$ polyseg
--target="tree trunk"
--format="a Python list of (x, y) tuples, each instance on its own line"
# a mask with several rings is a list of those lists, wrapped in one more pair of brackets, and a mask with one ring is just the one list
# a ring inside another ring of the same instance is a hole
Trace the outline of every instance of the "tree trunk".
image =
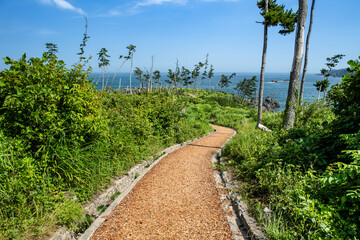
[(132, 94), (131, 78), (132, 77), (133, 63), (133, 53), (131, 53), (131, 65), (130, 76), (129, 80), (130, 84), (129, 82), (130, 86), (130, 94)]
[[(268, 30), (268, 25), (264, 17), (264, 36), (263, 49), (262, 60), (260, 77), (259, 90), (258, 109), (258, 122), (256, 127), (258, 128), (260, 124), (262, 119), (263, 103), (264, 80), (265, 69), (266, 61), (267, 48)], [(265, 13), (269, 12), (268, 11), (268, 0), (265, 0)]]
[(318, 100), (317, 98), (318, 102), (320, 100), (320, 96), (322, 89), (322, 85), (320, 85), (318, 93)]
[[(149, 85), (150, 92), (152, 92), (152, 88), (153, 74), (154, 57), (152, 54), (151, 58), (152, 64), (151, 62), (150, 75), (149, 81), (150, 83), (150, 87)], [(148, 91), (149, 93), (149, 90)]]
[(284, 128), (287, 129), (293, 128), (295, 120), (295, 113), (299, 96), (298, 87), (299, 89), (300, 75), (301, 67), (302, 63), (303, 55), (305, 24), (307, 15), (308, 6), (307, 5), (307, 0), (299, 0), (299, 7), (297, 25), (296, 29), (295, 44), (294, 55), (291, 73), (290, 74), (290, 79), (287, 99), (286, 104), (284, 119)]
[(301, 83), (300, 90), (299, 105), (303, 104), (302, 103), (304, 89), (304, 85), (306, 76), (308, 60), (309, 42), (312, 29), (313, 19), (313, 15), (315, 3), (315, 0), (312, 0), (312, 4), (311, 8), (310, 19), (309, 28), (306, 40), (306, 46), (304, 64), (304, 68), (303, 70)]
[(120, 70), (127, 60), (124, 60), (123, 62), (117, 70), (114, 75), (112, 79), (112, 81), (110, 87), (112, 87), (114, 80), (117, 74)]

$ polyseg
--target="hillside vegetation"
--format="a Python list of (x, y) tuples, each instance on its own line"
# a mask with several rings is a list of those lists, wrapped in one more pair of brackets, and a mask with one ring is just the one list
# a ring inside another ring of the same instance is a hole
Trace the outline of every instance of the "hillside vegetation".
[[(347, 62), (350, 66), (350, 73), (344, 76), (341, 83), (333, 86), (330, 91), (327, 102), (321, 101), (310, 103), (306, 103), (297, 109), (295, 128), (288, 130), (282, 129), (283, 112), (264, 117), (264, 124), (273, 130), (272, 134), (256, 130), (249, 124), (238, 128), (236, 123), (228, 125), (238, 129), (238, 135), (225, 147), (223, 155), (236, 176), (243, 183), (240, 189), (241, 195), (245, 193), (250, 206), (265, 230), (270, 239), (360, 239), (360, 233), (360, 110), (360, 62), (356, 60)], [(262, 211), (266, 207), (271, 211)]]
[[(246, 198), (253, 213), (257, 217), (270, 239), (359, 239), (360, 215), (360, 142), (360, 110), (360, 64), (358, 60), (349, 62), (351, 71), (339, 84), (332, 87), (326, 102), (305, 103), (297, 109), (297, 117), (295, 127), (289, 130), (282, 129), (283, 113), (263, 113), (263, 124), (274, 131), (270, 133), (255, 129), (257, 110), (247, 107), (248, 100), (228, 93), (189, 89), (175, 89), (168, 91), (133, 94), (122, 94), (109, 88), (98, 92), (87, 79), (89, 72), (80, 65), (75, 65), (69, 68), (55, 56), (45, 53), (42, 58), (27, 59), (25, 55), (19, 60), (3, 59), (9, 67), (0, 73), (0, 239), (42, 239), (61, 225), (82, 232), (91, 222), (91, 216), (85, 216), (82, 206), (111, 182), (114, 176), (125, 174), (130, 167), (170, 145), (198, 137), (212, 130), (209, 123), (235, 128), (239, 133), (227, 145), (222, 153), (228, 167), (240, 182), (239, 194)], [(271, 210), (265, 213), (264, 206)]]
[(85, 216), (81, 205), (112, 181), (113, 176), (124, 174), (130, 167), (156, 153), (165, 147), (204, 135), (212, 129), (207, 122), (188, 113), (181, 117), (181, 112), (188, 102), (182, 96), (170, 95), (166, 93), (156, 94), (128, 95), (120, 94), (116, 91), (96, 91), (87, 78), (87, 73), (80, 64), (67, 69), (64, 63), (55, 57), (45, 53), (42, 58), (33, 58), (27, 59), (25, 55), (19, 60), (4, 59), (9, 68), (0, 72), (0, 226), (0, 239), (41, 239), (61, 224), (79, 231), (92, 220)]

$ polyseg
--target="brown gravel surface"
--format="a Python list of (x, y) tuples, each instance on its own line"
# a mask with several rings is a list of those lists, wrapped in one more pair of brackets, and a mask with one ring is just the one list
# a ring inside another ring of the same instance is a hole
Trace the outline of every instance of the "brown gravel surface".
[(233, 135), (234, 130), (218, 126), (213, 126), (219, 131), (215, 133), (177, 150), (166, 156), (143, 177), (131, 191), (111, 213), (102, 224), (94, 233), (90, 239), (99, 239), (103, 240), (110, 239), (217, 239), (233, 239), (232, 234), (221, 205), (214, 178), (211, 156), (216, 151)]

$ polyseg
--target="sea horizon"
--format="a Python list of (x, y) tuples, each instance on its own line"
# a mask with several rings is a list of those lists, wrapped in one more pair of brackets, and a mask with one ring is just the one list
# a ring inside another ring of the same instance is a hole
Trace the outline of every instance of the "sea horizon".
[[(264, 98), (269, 97), (280, 102), (280, 108), (276, 109), (276, 111), (281, 111), (285, 109), (285, 104), (287, 96), (289, 83), (290, 73), (265, 73), (264, 86)], [(318, 80), (323, 79), (322, 75), (317, 73), (307, 73), (306, 75), (304, 87), (304, 94), (303, 99), (306, 101), (312, 101), (317, 100), (318, 92), (313, 84)], [(227, 87), (220, 89), (225, 92), (235, 93), (234, 88), (238, 82), (243, 80), (245, 78), (249, 79), (256, 75), (257, 79), (257, 89), (259, 83), (260, 73), (252, 72), (235, 72), (236, 76), (231, 79), (231, 84)], [(130, 72), (118, 72), (115, 78), (112, 87), (115, 89), (119, 88), (119, 83), (121, 88), (130, 88)], [(214, 75), (209, 84), (209, 79), (205, 79), (202, 85), (203, 90), (204, 89), (216, 90), (218, 81), (220, 80), (222, 74), (229, 75), (233, 72), (215, 72)], [(100, 90), (102, 87), (102, 82), (101, 73), (90, 73), (89, 78), (92, 78), (94, 82), (98, 82), (96, 89)], [(104, 86), (107, 80), (109, 86), (111, 83), (115, 73), (109, 73), (107, 71), (104, 75)], [(167, 72), (160, 72), (162, 85), (164, 87), (170, 85), (165, 82), (167, 78)], [(139, 87), (139, 81), (132, 72), (132, 77), (131, 86), (135, 88)], [(330, 85), (329, 90), (332, 85), (341, 82), (341, 78), (329, 77)], [(201, 88), (201, 74), (197, 80), (197, 88)], [(319, 96), (323, 98), (323, 93)], [(257, 91), (255, 95), (259, 95)]]

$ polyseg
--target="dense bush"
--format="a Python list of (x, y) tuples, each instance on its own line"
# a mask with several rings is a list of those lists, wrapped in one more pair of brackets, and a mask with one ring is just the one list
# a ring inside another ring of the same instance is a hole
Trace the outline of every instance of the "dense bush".
[(9, 58), (4, 58), (5, 64), (9, 65), (9, 69), (3, 70), (0, 74), (0, 126), (6, 136), (17, 137), (26, 140), (34, 152), (43, 146), (53, 141), (58, 141), (61, 139), (67, 139), (75, 141), (90, 141), (98, 136), (104, 129), (104, 125), (100, 118), (100, 104), (99, 99), (90, 82), (86, 80), (87, 76), (87, 72), (82, 70), (81, 66), (77, 65), (70, 69), (67, 69), (64, 62), (51, 55), (44, 53), (43, 58), (31, 58), (27, 61), (25, 53), (20, 60), (12, 60)]

